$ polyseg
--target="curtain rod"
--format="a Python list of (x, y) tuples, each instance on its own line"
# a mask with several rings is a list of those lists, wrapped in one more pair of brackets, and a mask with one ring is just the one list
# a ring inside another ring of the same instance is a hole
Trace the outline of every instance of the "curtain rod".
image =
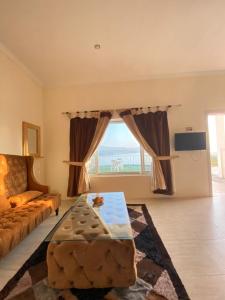
[(65, 112), (61, 112), (63, 113), (61, 114), (68, 115), (76, 113), (81, 113), (81, 114), (83, 113), (92, 112), (94, 113), (106, 111), (112, 111), (123, 110), (144, 109), (144, 108), (151, 109), (155, 108), (158, 109), (161, 107), (167, 107), (167, 109), (174, 107), (180, 107), (183, 105), (179, 104), (173, 104), (171, 105), (164, 105), (156, 106), (140, 107), (136, 107), (126, 108), (110, 109), (98, 110), (84, 111), (68, 112), (69, 111)]

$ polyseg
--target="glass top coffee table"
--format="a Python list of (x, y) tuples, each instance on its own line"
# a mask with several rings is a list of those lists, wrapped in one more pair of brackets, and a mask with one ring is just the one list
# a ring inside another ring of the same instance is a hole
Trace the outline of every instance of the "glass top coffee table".
[[(47, 254), (48, 276), (49, 285), (54, 288), (62, 289), (73, 288), (78, 288), (82, 289), (91, 288), (122, 287), (133, 285), (136, 279), (135, 254), (135, 248), (126, 203), (123, 193), (117, 193), (104, 193), (94, 194), (92, 193), (81, 196), (68, 211), (46, 238), (48, 245)], [(93, 199), (97, 196), (104, 197), (104, 204), (97, 207), (93, 206)]]
[[(69, 210), (46, 238), (47, 241), (63, 241), (84, 240), (107, 239), (133, 239), (132, 232), (127, 209), (124, 194), (120, 192), (115, 193), (91, 193), (81, 196)], [(104, 203), (100, 206), (93, 206), (93, 200), (96, 196), (100, 196), (104, 198)]]

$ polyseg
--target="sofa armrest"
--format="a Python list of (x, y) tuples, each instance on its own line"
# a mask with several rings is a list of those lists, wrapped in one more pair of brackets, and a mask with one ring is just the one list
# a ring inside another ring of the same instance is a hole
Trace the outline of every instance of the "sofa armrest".
[(30, 182), (29, 186), (29, 190), (39, 191), (44, 193), (45, 194), (49, 192), (49, 190), (48, 186), (39, 184), (36, 180), (34, 182), (34, 180)]
[(48, 186), (39, 184), (34, 176), (33, 169), (33, 164), (34, 158), (32, 156), (28, 156), (26, 157), (27, 167), (27, 176), (28, 190), (33, 190), (40, 191), (44, 193), (48, 193), (49, 189)]

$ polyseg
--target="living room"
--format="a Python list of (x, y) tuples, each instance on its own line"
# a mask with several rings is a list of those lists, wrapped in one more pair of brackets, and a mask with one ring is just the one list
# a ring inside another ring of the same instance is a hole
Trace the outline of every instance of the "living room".
[[(167, 286), (160, 275), (157, 282), (150, 282), (145, 296), (138, 296), (134, 299), (199, 299), (223, 299), (225, 295), (224, 230), (224, 192), (213, 195), (210, 162), (208, 114), (225, 114), (225, 61), (223, 39), (225, 33), (223, 28), (225, 3), (219, 1), (175, 2), (153, 1), (66, 1), (54, 2), (50, 0), (45, 1), (25, 0), (19, 2), (2, 0), (0, 4), (0, 108), (0, 154), (23, 155), (23, 136), (22, 121), (40, 127), (40, 155), (34, 158), (34, 174), (38, 182), (47, 185), (51, 194), (60, 194), (61, 206), (53, 204), (55, 210), (59, 207), (59, 215), (52, 214), (0, 260), (0, 290), (4, 291), (4, 299), (21, 299), (25, 280), (15, 276), (52, 229), (76, 201), (78, 193), (71, 195), (68, 191), (69, 169), (74, 168), (70, 155), (71, 149), (71, 121), (77, 113), (108, 112), (112, 115), (91, 159), (95, 167), (92, 173), (89, 167), (90, 187), (87, 191), (94, 194), (124, 192), (129, 213), (137, 205), (145, 205), (161, 240), (172, 260), (171, 264), (179, 278), (178, 283), (164, 265), (165, 270), (171, 277)], [(172, 171), (173, 192), (168, 194), (154, 193), (153, 181), (154, 175), (153, 158), (148, 152), (120, 115), (120, 111), (134, 108), (152, 113), (165, 112), (168, 119), (170, 154), (169, 159)], [(139, 148), (135, 164), (132, 157), (123, 161), (121, 153), (109, 155), (108, 164), (109, 171), (104, 171), (100, 150), (101, 145), (108, 147), (126, 147), (129, 137)], [(205, 133), (205, 148), (188, 151), (176, 151), (175, 136), (179, 133), (191, 134)], [(104, 299), (104, 296), (73, 293), (67, 288), (61, 299)], [(119, 139), (119, 133), (112, 129), (111, 138), (106, 138), (109, 128), (113, 128), (113, 124), (122, 124), (126, 130), (126, 139)], [(123, 297), (113, 290), (113, 295), (105, 296), (105, 299), (133, 299), (131, 293)], [(36, 295), (22, 299), (43, 299)], [(128, 164), (132, 169), (136, 166), (138, 170), (129, 171)], [(11, 279), (15, 286), (8, 285)], [(55, 295), (50, 299), (59, 299)], [(20, 253), (25, 249), (25, 255)]]

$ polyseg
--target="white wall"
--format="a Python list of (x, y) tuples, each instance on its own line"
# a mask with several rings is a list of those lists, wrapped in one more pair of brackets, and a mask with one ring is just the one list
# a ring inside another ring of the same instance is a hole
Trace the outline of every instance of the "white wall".
[[(123, 108), (130, 107), (155, 105), (182, 104), (181, 108), (173, 108), (169, 113), (169, 118), (171, 138), (171, 145), (173, 145), (173, 137), (175, 132), (184, 131), (185, 127), (190, 126), (195, 130), (206, 130), (206, 111), (211, 110), (225, 110), (225, 76), (220, 75), (216, 76), (208, 76), (179, 78), (159, 79), (143, 81), (81, 85), (71, 87), (51, 88), (45, 90), (45, 108), (47, 163), (47, 181), (54, 190), (59, 190), (65, 198), (68, 178), (68, 166), (62, 163), (63, 159), (68, 159), (69, 155), (69, 120), (60, 113), (66, 111)], [(176, 190), (175, 197), (202, 196), (206, 196), (210, 194), (208, 165), (208, 158), (206, 150), (199, 152), (179, 152), (180, 157), (173, 162), (174, 176), (174, 181)], [(149, 197), (153, 196), (150, 190), (149, 179), (145, 177), (129, 176), (117, 177), (93, 177), (91, 183), (93, 191), (125, 191), (127, 197), (137, 199)]]
[[(41, 126), (41, 134), (43, 139), (43, 92), (42, 88), (19, 63), (14, 60), (0, 48), (0, 153), (17, 154), (22, 155), (22, 121), (26, 121), (36, 125)], [(44, 161), (40, 159), (35, 161), (35, 174), (40, 181), (44, 181)]]

